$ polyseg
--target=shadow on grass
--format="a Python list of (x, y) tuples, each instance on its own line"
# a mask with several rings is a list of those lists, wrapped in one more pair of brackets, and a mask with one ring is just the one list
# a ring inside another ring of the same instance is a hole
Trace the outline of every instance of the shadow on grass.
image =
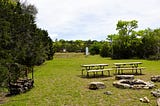
[(100, 74), (92, 75), (88, 75), (90, 76), (84, 75), (77, 75), (77, 77), (88, 79), (95, 78), (107, 78), (112, 77), (116, 75), (129, 75), (142, 76), (146, 74), (134, 73), (122, 73), (120, 74), (115, 74), (108, 76), (110, 75), (98, 75)]
[(116, 75), (132, 75), (139, 76), (144, 75), (146, 74), (134, 73), (123, 73), (119, 74), (113, 74)]
[(100, 75), (88, 75), (90, 76), (84, 75), (78, 75), (76, 76), (82, 78), (86, 79), (90, 79), (93, 78), (91, 79), (96, 78), (104, 78), (111, 77), (113, 76), (103, 75), (104, 76)]

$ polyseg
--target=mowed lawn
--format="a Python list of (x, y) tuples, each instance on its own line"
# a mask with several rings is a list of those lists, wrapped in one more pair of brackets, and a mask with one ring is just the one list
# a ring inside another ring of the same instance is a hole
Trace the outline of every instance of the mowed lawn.
[[(16, 96), (8, 97), (5, 99), (5, 103), (0, 105), (9, 106), (156, 106), (156, 98), (150, 94), (152, 90), (160, 88), (160, 83), (154, 83), (156, 84), (156, 88), (147, 90), (142, 90), (125, 89), (115, 88), (112, 84), (115, 80), (114, 74), (113, 76), (114, 71), (112, 71), (112, 77), (106, 77), (86, 78), (82, 78), (81, 75), (81, 67), (79, 67), (83, 64), (98, 63), (105, 63), (109, 64), (109, 67), (112, 67), (114, 62), (129, 62), (138, 61), (142, 62), (144, 67), (146, 67), (146, 68), (143, 72), (144, 75), (138, 75), (134, 77), (140, 79), (147, 81), (150, 81), (150, 77), (153, 75), (160, 75), (160, 61), (137, 60), (136, 59), (116, 60), (112, 60), (109, 58), (101, 58), (101, 57), (97, 55), (93, 56), (89, 56), (87, 57), (82, 54), (76, 53), (56, 53), (53, 60), (45, 62), (42, 66), (35, 67), (34, 77), (35, 83), (34, 82), (35, 87), (29, 91), (23, 94), (18, 95)], [(99, 81), (105, 83), (106, 87), (105, 89), (93, 90), (89, 90), (88, 87), (88, 83), (94, 81)], [(142, 103), (139, 99), (146, 96), (150, 99), (150, 103)], [(107, 91), (111, 91), (113, 94), (111, 95), (107, 95), (103, 93)]]

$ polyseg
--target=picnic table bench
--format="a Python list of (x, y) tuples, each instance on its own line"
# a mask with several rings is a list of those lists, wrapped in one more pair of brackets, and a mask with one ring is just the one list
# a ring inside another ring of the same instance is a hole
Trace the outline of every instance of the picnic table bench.
[[(128, 62), (126, 63), (114, 63), (115, 66), (113, 67), (116, 68), (115, 73), (116, 74), (124, 74), (123, 71), (126, 70), (131, 70), (132, 71), (132, 75), (133, 74), (138, 74), (138, 69), (140, 72), (139, 74), (142, 74), (142, 70), (146, 69), (144, 68), (146, 67), (140, 67), (139, 65), (143, 63), (141, 62)], [(135, 73), (134, 72), (135, 70)]]
[(82, 74), (83, 76), (83, 71), (86, 71), (87, 73), (87, 77), (89, 77), (89, 73), (93, 73), (95, 77), (96, 74), (98, 74), (98, 72), (101, 72), (102, 77), (104, 75), (104, 71), (107, 71), (108, 72), (108, 76), (110, 76), (110, 71), (113, 69), (109, 68), (104, 68), (109, 65), (107, 64), (86, 64), (88, 65), (84, 65), (80, 66), (82, 67)]

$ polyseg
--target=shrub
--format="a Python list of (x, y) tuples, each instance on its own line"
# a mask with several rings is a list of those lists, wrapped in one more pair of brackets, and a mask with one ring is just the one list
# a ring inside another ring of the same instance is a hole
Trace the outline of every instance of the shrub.
[(95, 43), (93, 44), (92, 44), (89, 50), (89, 51), (91, 55), (95, 55), (100, 53), (100, 44), (99, 43)]
[(106, 43), (104, 43), (100, 51), (100, 56), (103, 57), (108, 57), (109, 55), (109, 46), (107, 41)]
[(160, 60), (160, 53), (155, 55), (150, 55), (148, 59), (151, 60)]

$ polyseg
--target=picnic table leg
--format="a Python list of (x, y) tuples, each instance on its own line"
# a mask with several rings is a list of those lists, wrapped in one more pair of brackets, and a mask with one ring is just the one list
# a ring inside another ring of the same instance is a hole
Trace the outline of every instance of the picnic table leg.
[[(94, 74), (94, 78), (95, 76), (95, 72), (93, 72)], [(97, 73), (97, 72), (96, 71), (96, 73)]]
[(121, 74), (123, 74), (123, 69), (121, 69)]
[(132, 67), (132, 75), (134, 73), (133, 66)]
[(108, 70), (108, 76), (110, 76), (110, 70)]
[(115, 75), (117, 75), (117, 68), (115, 71)]
[(120, 74), (120, 69), (118, 69), (118, 74)]
[(102, 72), (102, 77), (103, 75), (103, 70)]
[(87, 77), (89, 77), (89, 72), (87, 72)]
[(142, 69), (140, 69), (140, 75), (142, 75)]
[(82, 69), (82, 75), (83, 77), (83, 73), (84, 69)]
[(136, 74), (138, 74), (137, 69), (136, 70)]
[(116, 68), (116, 75), (119, 74), (119, 70), (120, 69)]

